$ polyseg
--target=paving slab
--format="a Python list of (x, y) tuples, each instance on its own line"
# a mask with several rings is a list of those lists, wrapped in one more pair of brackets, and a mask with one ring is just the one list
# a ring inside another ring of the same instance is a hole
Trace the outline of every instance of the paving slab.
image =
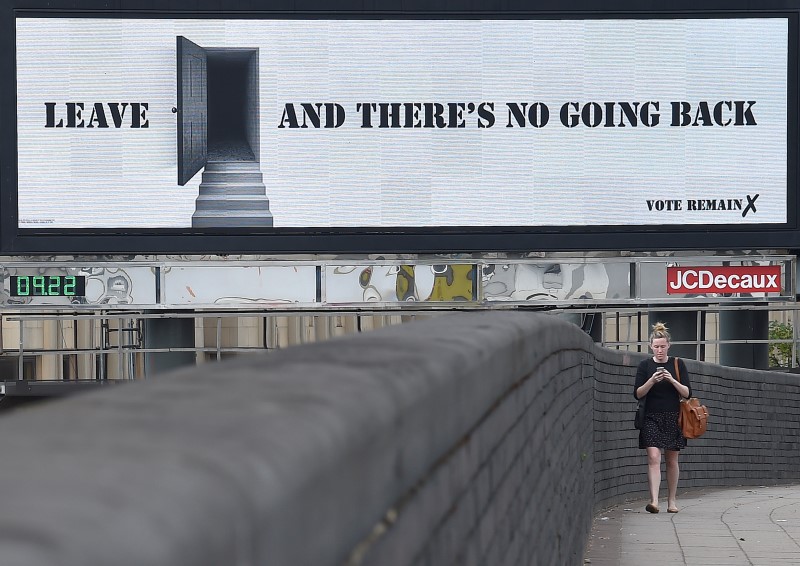
[(722, 565), (768, 566), (772, 564), (800, 564), (800, 483), (795, 485), (763, 486), (679, 490), (679, 513), (666, 513), (666, 501), (660, 502), (661, 512), (654, 515), (645, 511), (646, 499), (627, 502), (605, 510), (594, 517), (591, 535), (583, 561), (594, 566), (638, 566), (642, 564)]

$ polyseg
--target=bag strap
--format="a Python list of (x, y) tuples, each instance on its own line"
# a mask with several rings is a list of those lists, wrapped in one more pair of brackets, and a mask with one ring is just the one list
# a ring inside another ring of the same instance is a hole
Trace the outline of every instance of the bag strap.
[[(675, 374), (676, 378), (679, 383), (681, 382), (678, 362), (678, 358), (676, 356), (674, 359)], [(688, 397), (684, 399), (680, 393), (679, 392), (679, 397), (681, 402), (685, 402), (684, 401), (689, 399), (689, 397)]]

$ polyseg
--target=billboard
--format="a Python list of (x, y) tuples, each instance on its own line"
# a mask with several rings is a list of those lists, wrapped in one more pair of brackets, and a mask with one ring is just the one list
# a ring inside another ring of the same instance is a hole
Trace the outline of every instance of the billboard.
[(45, 15), (17, 11), (13, 19), (15, 137), (5, 130), (4, 159), (13, 148), (13, 174), (4, 175), (3, 247), (7, 251), (217, 251), (297, 252), (466, 251), (617, 248), (626, 240), (633, 247), (698, 247), (680, 241), (694, 234), (717, 233), (729, 246), (773, 231), (795, 232), (796, 13), (629, 15), (622, 17), (470, 17), (402, 18), (295, 16), (192, 18), (191, 14)]

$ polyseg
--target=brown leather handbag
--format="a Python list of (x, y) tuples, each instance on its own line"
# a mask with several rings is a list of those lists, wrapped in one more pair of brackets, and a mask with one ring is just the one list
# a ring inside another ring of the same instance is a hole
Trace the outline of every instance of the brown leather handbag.
[[(682, 430), (683, 436), (687, 439), (693, 439), (698, 438), (706, 432), (708, 415), (707, 407), (701, 404), (698, 398), (692, 397), (688, 399), (681, 399), (680, 404), (680, 410), (678, 423)], [(680, 383), (680, 373), (678, 367), (678, 359), (674, 357), (675, 372), (676, 378)]]

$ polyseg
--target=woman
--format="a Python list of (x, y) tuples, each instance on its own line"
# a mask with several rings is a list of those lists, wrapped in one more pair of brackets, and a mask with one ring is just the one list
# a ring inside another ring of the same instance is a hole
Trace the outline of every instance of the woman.
[(666, 326), (661, 322), (656, 322), (650, 337), (650, 347), (654, 355), (638, 365), (633, 395), (638, 399), (645, 399), (645, 421), (639, 436), (639, 447), (646, 449), (648, 461), (648, 479), (650, 495), (650, 502), (645, 509), (651, 513), (659, 513), (658, 501), (661, 478), (661, 452), (665, 452), (668, 490), (667, 511), (671, 513), (678, 513), (676, 497), (679, 474), (678, 456), (680, 450), (686, 446), (686, 440), (683, 436), (678, 423), (681, 398), (689, 398), (691, 394), (691, 385), (685, 365), (682, 360), (678, 360), (680, 382), (675, 374), (674, 358), (669, 358), (670, 335)]

